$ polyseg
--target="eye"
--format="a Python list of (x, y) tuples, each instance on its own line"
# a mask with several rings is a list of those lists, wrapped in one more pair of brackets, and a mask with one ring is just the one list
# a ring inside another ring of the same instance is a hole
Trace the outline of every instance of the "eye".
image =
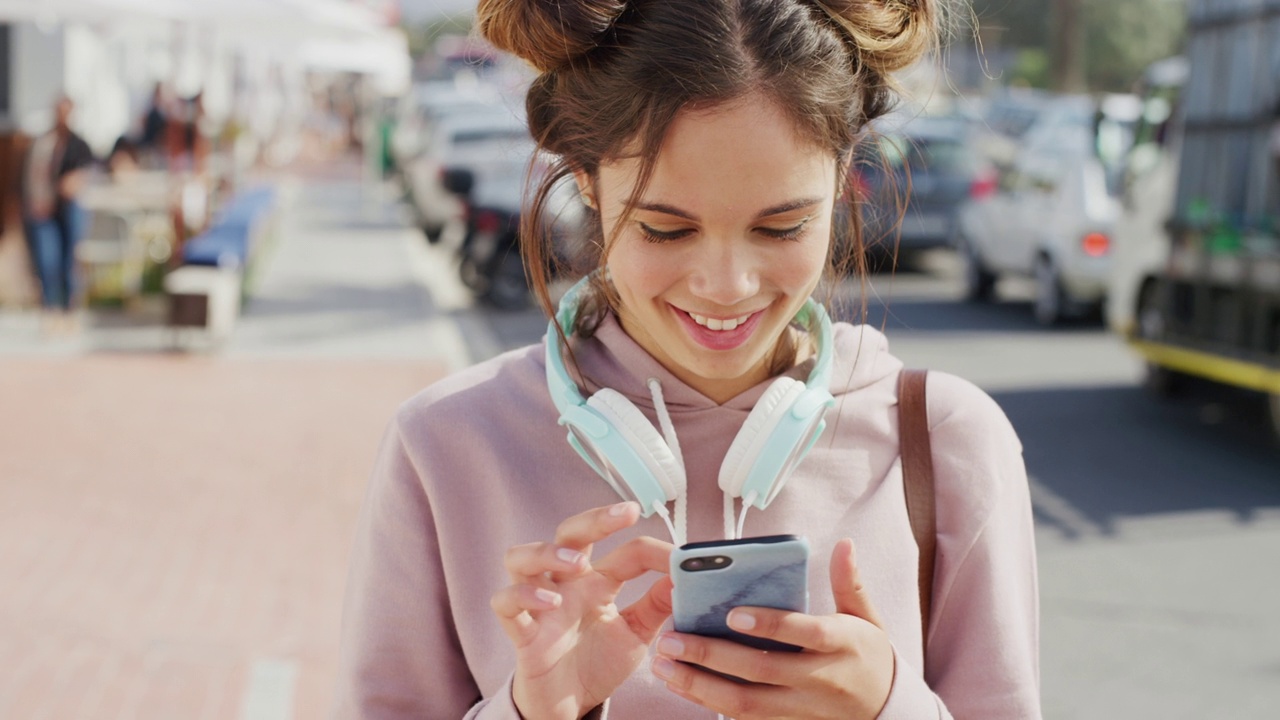
[(765, 227), (757, 228), (757, 231), (768, 237), (780, 240), (791, 241), (798, 239), (807, 224), (809, 223), (809, 219), (805, 219), (793, 227), (787, 228), (769, 228)]
[(685, 238), (694, 233), (693, 229), (689, 228), (671, 231), (660, 231), (653, 228), (642, 222), (638, 223), (642, 234), (647, 241), (655, 243), (671, 242)]

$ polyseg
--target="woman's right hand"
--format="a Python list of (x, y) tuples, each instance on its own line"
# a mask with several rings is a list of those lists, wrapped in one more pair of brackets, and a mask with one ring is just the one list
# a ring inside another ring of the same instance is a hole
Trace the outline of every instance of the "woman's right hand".
[(584, 512), (566, 519), (557, 529), (554, 543), (535, 543), (509, 548), (504, 561), (512, 584), (495, 593), (490, 603), (515, 647), (517, 659), (512, 698), (525, 720), (578, 719), (602, 702), (644, 661), (648, 647), (671, 612), (669, 576), (659, 579), (642, 598), (620, 612), (614, 602), (623, 584), (653, 570), (666, 574), (673, 545), (645, 536), (626, 542), (604, 558), (591, 561), (591, 545), (635, 524), (639, 517), (639, 504), (629, 502)]

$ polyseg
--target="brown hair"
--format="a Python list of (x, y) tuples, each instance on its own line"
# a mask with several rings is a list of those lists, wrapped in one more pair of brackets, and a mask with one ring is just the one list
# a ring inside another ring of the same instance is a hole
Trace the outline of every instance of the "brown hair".
[[(640, 178), (624, 213), (630, 213), (648, 181), (668, 127), (681, 110), (715, 107), (758, 91), (773, 99), (790, 117), (801, 135), (842, 161), (849, 160), (867, 122), (889, 111), (893, 99), (889, 74), (914, 62), (937, 42), (938, 0), (480, 0), (477, 15), (478, 31), (495, 46), (519, 56), (541, 72), (529, 89), (526, 101), (530, 130), (538, 145), (558, 158), (536, 189), (521, 226), (521, 249), (534, 291), (548, 316), (554, 313), (547, 284), (558, 270), (546, 215), (552, 189), (578, 169), (594, 177), (601, 163), (629, 156), (641, 159)], [(846, 203), (848, 222), (834, 228), (829, 271), (866, 271), (857, 196), (842, 187), (837, 203)], [(592, 234), (579, 257), (569, 257), (569, 273), (578, 275), (604, 265), (608, 248), (598, 213), (590, 212)], [(590, 335), (614, 302), (599, 273), (580, 310), (577, 332)]]

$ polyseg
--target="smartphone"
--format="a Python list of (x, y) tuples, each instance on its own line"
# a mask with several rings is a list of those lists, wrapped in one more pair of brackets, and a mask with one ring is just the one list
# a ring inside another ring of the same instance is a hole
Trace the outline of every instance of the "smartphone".
[(732, 640), (754, 648), (798, 652), (800, 647), (738, 633), (727, 626), (727, 614), (733, 608), (743, 606), (767, 607), (808, 613), (808, 569), (809, 545), (805, 538), (793, 535), (775, 535), (736, 540), (686, 544), (672, 553), (670, 570), (674, 585), (673, 598), (673, 618), (676, 631)]

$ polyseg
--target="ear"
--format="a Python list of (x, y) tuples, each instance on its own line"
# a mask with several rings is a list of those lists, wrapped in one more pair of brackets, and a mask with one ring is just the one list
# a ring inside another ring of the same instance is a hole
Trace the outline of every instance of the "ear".
[(584, 203), (589, 207), (598, 211), (599, 207), (595, 185), (593, 178), (583, 170), (576, 167), (573, 171), (574, 178)]

